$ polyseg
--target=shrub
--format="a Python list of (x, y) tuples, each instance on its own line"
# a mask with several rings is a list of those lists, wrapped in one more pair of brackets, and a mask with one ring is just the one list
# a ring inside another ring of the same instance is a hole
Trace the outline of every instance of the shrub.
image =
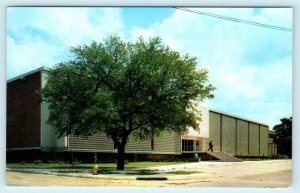
[(71, 163), (74, 165), (81, 164), (83, 162), (76, 159), (73, 159), (75, 160)]
[(65, 162), (60, 160), (56, 161), (57, 164), (65, 164)]
[(168, 162), (172, 162), (177, 160), (174, 158), (170, 158), (164, 161)]
[(279, 159), (288, 159), (290, 158), (286, 155), (284, 155), (278, 154), (277, 157)]
[(53, 164), (57, 162), (53, 160), (48, 160), (49, 165), (50, 164)]
[(22, 161), (21, 160), (20, 164), (28, 164), (28, 162)]
[(130, 162), (128, 160), (124, 160), (124, 164), (128, 164)]
[(33, 164), (42, 164), (44, 162), (41, 160), (35, 160), (34, 159)]

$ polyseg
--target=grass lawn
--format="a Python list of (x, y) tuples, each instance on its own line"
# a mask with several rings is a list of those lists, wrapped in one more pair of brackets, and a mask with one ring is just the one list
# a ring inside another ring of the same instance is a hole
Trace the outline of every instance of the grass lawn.
[[(88, 169), (92, 168), (96, 164), (92, 163), (84, 163), (76, 164), (56, 163), (41, 163), (37, 164), (29, 163), (22, 164), (24, 163), (7, 163), (6, 167), (9, 168), (28, 168), (53, 169), (57, 169), (62, 168), (62, 169), (66, 168), (75, 169), (80, 169), (80, 168), (84, 169)], [(166, 165), (171, 165), (187, 163), (188, 162), (132, 162), (125, 164), (125, 169), (132, 169), (143, 168), (159, 166)], [(100, 163), (96, 165), (100, 168), (116, 168), (116, 163)]]

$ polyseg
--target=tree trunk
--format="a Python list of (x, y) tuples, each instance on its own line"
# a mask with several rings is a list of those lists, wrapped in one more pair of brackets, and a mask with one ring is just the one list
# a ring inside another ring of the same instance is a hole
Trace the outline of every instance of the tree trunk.
[(119, 144), (117, 148), (118, 148), (117, 163), (117, 170), (124, 170), (124, 166), (125, 162), (124, 164), (125, 156), (125, 145), (121, 144)]

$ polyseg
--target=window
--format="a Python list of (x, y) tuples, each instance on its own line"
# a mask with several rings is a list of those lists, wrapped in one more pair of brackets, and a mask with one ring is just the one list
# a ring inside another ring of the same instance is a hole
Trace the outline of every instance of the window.
[(193, 140), (182, 140), (182, 151), (193, 151)]
[(154, 139), (152, 137), (151, 142), (151, 149), (153, 152), (154, 148)]

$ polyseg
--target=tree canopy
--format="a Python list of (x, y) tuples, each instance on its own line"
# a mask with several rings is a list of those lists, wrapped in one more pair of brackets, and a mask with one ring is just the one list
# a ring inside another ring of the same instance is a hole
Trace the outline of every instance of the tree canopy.
[(181, 56), (179, 52), (173, 50), (163, 44), (160, 38), (151, 38), (147, 41), (141, 38), (134, 42), (126, 42), (116, 36), (110, 36), (102, 42), (93, 42), (89, 45), (72, 46), (71, 51), (74, 55), (74, 59), (58, 64), (48, 72), (46, 85), (41, 91), (42, 98), (49, 104), (50, 114), (48, 122), (57, 129), (57, 133), (60, 137), (71, 134), (78, 136), (87, 136), (101, 131), (113, 140), (118, 149), (118, 160), (117, 169), (124, 169), (124, 160), (125, 146), (129, 135), (134, 135), (142, 139), (151, 138), (163, 131), (173, 131), (179, 133), (186, 131), (187, 125), (197, 129), (197, 118), (198, 114), (194, 104), (213, 97), (212, 92), (215, 88), (208, 83), (208, 70), (198, 70), (196, 58), (188, 55)]
[(275, 137), (274, 142), (277, 146), (277, 153), (282, 155), (286, 155), (290, 157), (288, 158), (292, 158), (292, 117), (288, 118), (285, 118), (281, 119), (281, 123), (277, 125), (275, 125), (273, 129), (275, 134)]

